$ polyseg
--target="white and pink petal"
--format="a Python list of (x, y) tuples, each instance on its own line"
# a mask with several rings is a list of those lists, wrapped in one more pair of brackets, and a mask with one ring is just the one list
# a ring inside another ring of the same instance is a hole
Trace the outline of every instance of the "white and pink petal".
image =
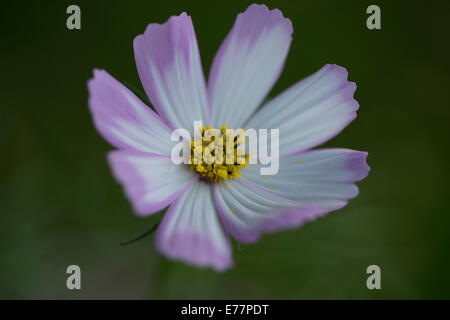
[(88, 81), (89, 97), (89, 105), (93, 118), (94, 124), (101, 135), (110, 143), (117, 148), (159, 154), (170, 155), (172, 144), (170, 140), (171, 129), (161, 121), (158, 115), (147, 106), (132, 92), (105, 71), (96, 69), (94, 72), (94, 77)]
[(189, 264), (205, 267), (211, 267), (218, 271), (222, 271), (231, 267), (233, 263), (231, 246), (228, 237), (225, 233), (220, 221), (215, 207), (212, 190), (206, 183), (198, 182), (188, 190), (176, 201), (170, 206), (161, 223), (158, 228), (156, 236), (156, 247), (163, 254), (172, 259), (181, 260)]
[(222, 44), (214, 59), (208, 82), (208, 90), (210, 98), (212, 117), (212, 125), (218, 127), (224, 124), (231, 128), (240, 128), (261, 103), (269, 92), (281, 73), (290, 45), (293, 31), (291, 21), (283, 16), (279, 10), (270, 10), (264, 5), (253, 4), (243, 13), (239, 14), (232, 29)]
[(360, 106), (353, 97), (356, 88), (356, 84), (347, 80), (348, 73), (345, 68), (335, 65), (326, 65), (315, 73), (294, 85), (263, 106), (249, 121), (244, 127), (249, 128), (260, 128), (279, 129), (279, 151), (281, 157), (301, 152), (310, 149), (323, 143), (335, 136), (345, 128), (350, 122), (356, 118), (356, 112)]
[(242, 177), (281, 197), (287, 198), (300, 203), (298, 207), (284, 209), (277, 223), (282, 229), (291, 225), (296, 225), (311, 220), (328, 212), (343, 208), (351, 198), (358, 196), (358, 189), (354, 183), (365, 178), (370, 170), (366, 162), (367, 153), (346, 149), (323, 149), (310, 151), (280, 159), (280, 169), (276, 175), (268, 176), (260, 176), (260, 165), (250, 165), (242, 171)]
[(172, 16), (165, 24), (149, 24), (144, 34), (137, 36), (134, 40), (134, 50), (137, 69), (143, 86), (151, 102), (161, 117), (174, 129), (181, 128), (192, 129), (194, 120), (206, 120), (208, 116), (208, 103), (206, 91), (206, 85), (202, 69), (197, 41), (191, 18), (185, 12), (178, 16)]
[(121, 183), (128, 198), (132, 205), (135, 212), (139, 215), (146, 216), (159, 211), (163, 209), (173, 202), (191, 186), (193, 185), (198, 178), (193, 172), (186, 169), (185, 166), (174, 164), (169, 156), (164, 156), (138, 152), (117, 150), (109, 153), (108, 158), (114, 177)]
[(262, 188), (244, 179), (240, 178), (239, 179), (230, 181), (224, 181), (220, 184), (214, 184), (214, 193), (216, 205), (220, 216), (226, 230), (235, 238), (241, 242), (246, 243), (254, 242), (258, 240), (261, 234), (265, 232), (267, 223), (274, 220), (281, 214), (283, 209), (296, 207), (297, 203), (289, 199), (280, 196)]

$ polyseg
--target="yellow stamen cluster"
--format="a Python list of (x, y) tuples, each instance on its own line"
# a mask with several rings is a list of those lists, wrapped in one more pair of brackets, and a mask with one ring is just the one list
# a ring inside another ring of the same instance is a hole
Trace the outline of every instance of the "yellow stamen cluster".
[(211, 126), (199, 128), (200, 138), (191, 142), (191, 159), (189, 167), (198, 173), (208, 182), (222, 182), (222, 180), (235, 179), (239, 178), (241, 174), (238, 169), (248, 166), (249, 154), (244, 155), (245, 151), (239, 147), (245, 143), (244, 130), (240, 130), (235, 137), (231, 130), (227, 131), (227, 127), (223, 125), (220, 130), (212, 128)]

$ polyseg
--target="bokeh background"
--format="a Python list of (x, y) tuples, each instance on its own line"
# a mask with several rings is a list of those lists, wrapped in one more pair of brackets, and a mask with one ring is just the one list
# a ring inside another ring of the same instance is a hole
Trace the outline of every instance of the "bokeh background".
[[(162, 213), (143, 219), (135, 216), (119, 185), (113, 178), (105, 160), (107, 151), (113, 149), (95, 131), (87, 105), (87, 83), (94, 67), (104, 68), (117, 78), (141, 88), (133, 57), (132, 40), (151, 22), (164, 22), (172, 15), (187, 11), (193, 18), (206, 75), (216, 50), (231, 27), (237, 14), (245, 10), (251, 1), (73, 1), (4, 1), (0, 11), (1, 48), (0, 159), (0, 299), (60, 298), (65, 299), (167, 299), (171, 298), (266, 299), (389, 299), (450, 298), (449, 123), (449, 77), (448, 2), (378, 1), (263, 1), (271, 8), (278, 8), (293, 21), (294, 37), (285, 68), (271, 96), (317, 70), (326, 63), (334, 63), (347, 67), (350, 80), (357, 82), (356, 98), (361, 106), (356, 120), (337, 137), (324, 145), (369, 151), (370, 175), (359, 184), (361, 194), (346, 207), (300, 229), (264, 236), (258, 244), (242, 246), (243, 253), (234, 252), (235, 268), (224, 273), (187, 266), (182, 263), (169, 261), (155, 252), (152, 236), (124, 248), (118, 244), (144, 231), (161, 218)], [(69, 291), (66, 287), (66, 266), (78, 264), (82, 271), (82, 291)], [(380, 265), (382, 273), (382, 290), (369, 291), (366, 287), (366, 267), (372, 264)], [(71, 3), (81, 6), (82, 30), (69, 31), (66, 27), (66, 9)], [(366, 8), (370, 3), (381, 6), (382, 30), (366, 29)]]

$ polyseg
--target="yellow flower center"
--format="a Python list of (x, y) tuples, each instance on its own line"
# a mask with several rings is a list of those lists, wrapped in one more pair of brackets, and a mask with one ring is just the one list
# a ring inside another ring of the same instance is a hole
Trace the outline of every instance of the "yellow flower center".
[(191, 142), (191, 160), (189, 166), (191, 170), (195, 171), (203, 177), (206, 182), (222, 182), (222, 180), (235, 179), (239, 178), (242, 174), (237, 169), (247, 167), (249, 156), (243, 148), (245, 141), (245, 131), (241, 129), (235, 137), (234, 131), (229, 129), (224, 125), (218, 130), (208, 125), (207, 129), (204, 127), (199, 128), (199, 137)]

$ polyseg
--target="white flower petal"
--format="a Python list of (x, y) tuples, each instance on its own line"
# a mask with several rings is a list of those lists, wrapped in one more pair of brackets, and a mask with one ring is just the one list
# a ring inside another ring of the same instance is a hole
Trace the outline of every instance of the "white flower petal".
[(210, 186), (202, 182), (198, 182), (187, 191), (175, 202), (170, 206), (159, 227), (156, 236), (156, 245), (158, 250), (170, 258), (184, 260), (182, 261), (200, 266), (209, 266), (219, 271), (229, 268), (232, 264), (232, 256), (230, 243), (222, 228), (214, 203), (213, 195)]
[(215, 58), (212, 66), (208, 84), (208, 91), (210, 95), (213, 119), (213, 126), (218, 127), (224, 124), (231, 128), (240, 128), (261, 103), (272, 87), (280, 74), (291, 42), (292, 26), (290, 20), (283, 17), (282, 13), (277, 9), (269, 11), (266, 6), (253, 4), (243, 13), (239, 14), (232, 29), (222, 44)]
[(291, 208), (299, 204), (275, 194), (241, 178), (230, 181), (224, 181), (220, 184), (215, 184), (214, 189), (215, 200), (217, 208), (226, 230), (238, 240), (247, 243), (256, 241), (265, 230), (267, 222), (274, 220), (282, 213), (282, 209)]
[(94, 77), (88, 82), (89, 96), (89, 105), (93, 118), (95, 126), (105, 139), (114, 146), (121, 149), (132, 150), (159, 154), (170, 155), (171, 150), (173, 143), (170, 142), (170, 137), (171, 131), (168, 126), (163, 123), (157, 114), (148, 107), (127, 88), (110, 75), (105, 70), (94, 70)]
[(359, 107), (358, 103), (354, 100), (353, 95), (356, 89), (356, 84), (347, 80), (347, 72), (345, 68), (334, 65), (326, 65), (316, 73), (294, 85), (269, 102), (260, 110), (255, 115), (244, 127), (259, 129), (260, 128), (279, 129), (280, 156), (291, 155), (314, 147), (332, 138), (348, 125), (356, 116), (356, 112)]
[(206, 84), (204, 79), (196, 37), (191, 18), (183, 13), (179, 16), (172, 16), (165, 24), (150, 24), (144, 34), (137, 36), (134, 41), (135, 58), (139, 75), (143, 86), (151, 102), (160, 116), (170, 124), (173, 129), (182, 128), (193, 131), (193, 120), (206, 120), (208, 111), (206, 89)]
[(136, 213), (143, 216), (157, 212), (166, 207), (175, 200), (196, 181), (198, 177), (183, 165), (175, 165), (168, 156), (160, 156), (144, 153), (125, 151), (119, 150), (108, 153), (108, 159), (115, 177), (123, 186), (126, 194), (133, 206)]
[(346, 205), (349, 199), (354, 198), (358, 193), (358, 189), (353, 183), (362, 179), (368, 174), (369, 168), (366, 162), (367, 153), (363, 152), (346, 149), (323, 149), (310, 151), (297, 155), (287, 157), (280, 159), (280, 170), (276, 175), (268, 176), (262, 176), (259, 171), (260, 165), (251, 165), (241, 170), (243, 177), (258, 185), (279, 195), (296, 201), (303, 204), (324, 209), (328, 211), (336, 210)]

